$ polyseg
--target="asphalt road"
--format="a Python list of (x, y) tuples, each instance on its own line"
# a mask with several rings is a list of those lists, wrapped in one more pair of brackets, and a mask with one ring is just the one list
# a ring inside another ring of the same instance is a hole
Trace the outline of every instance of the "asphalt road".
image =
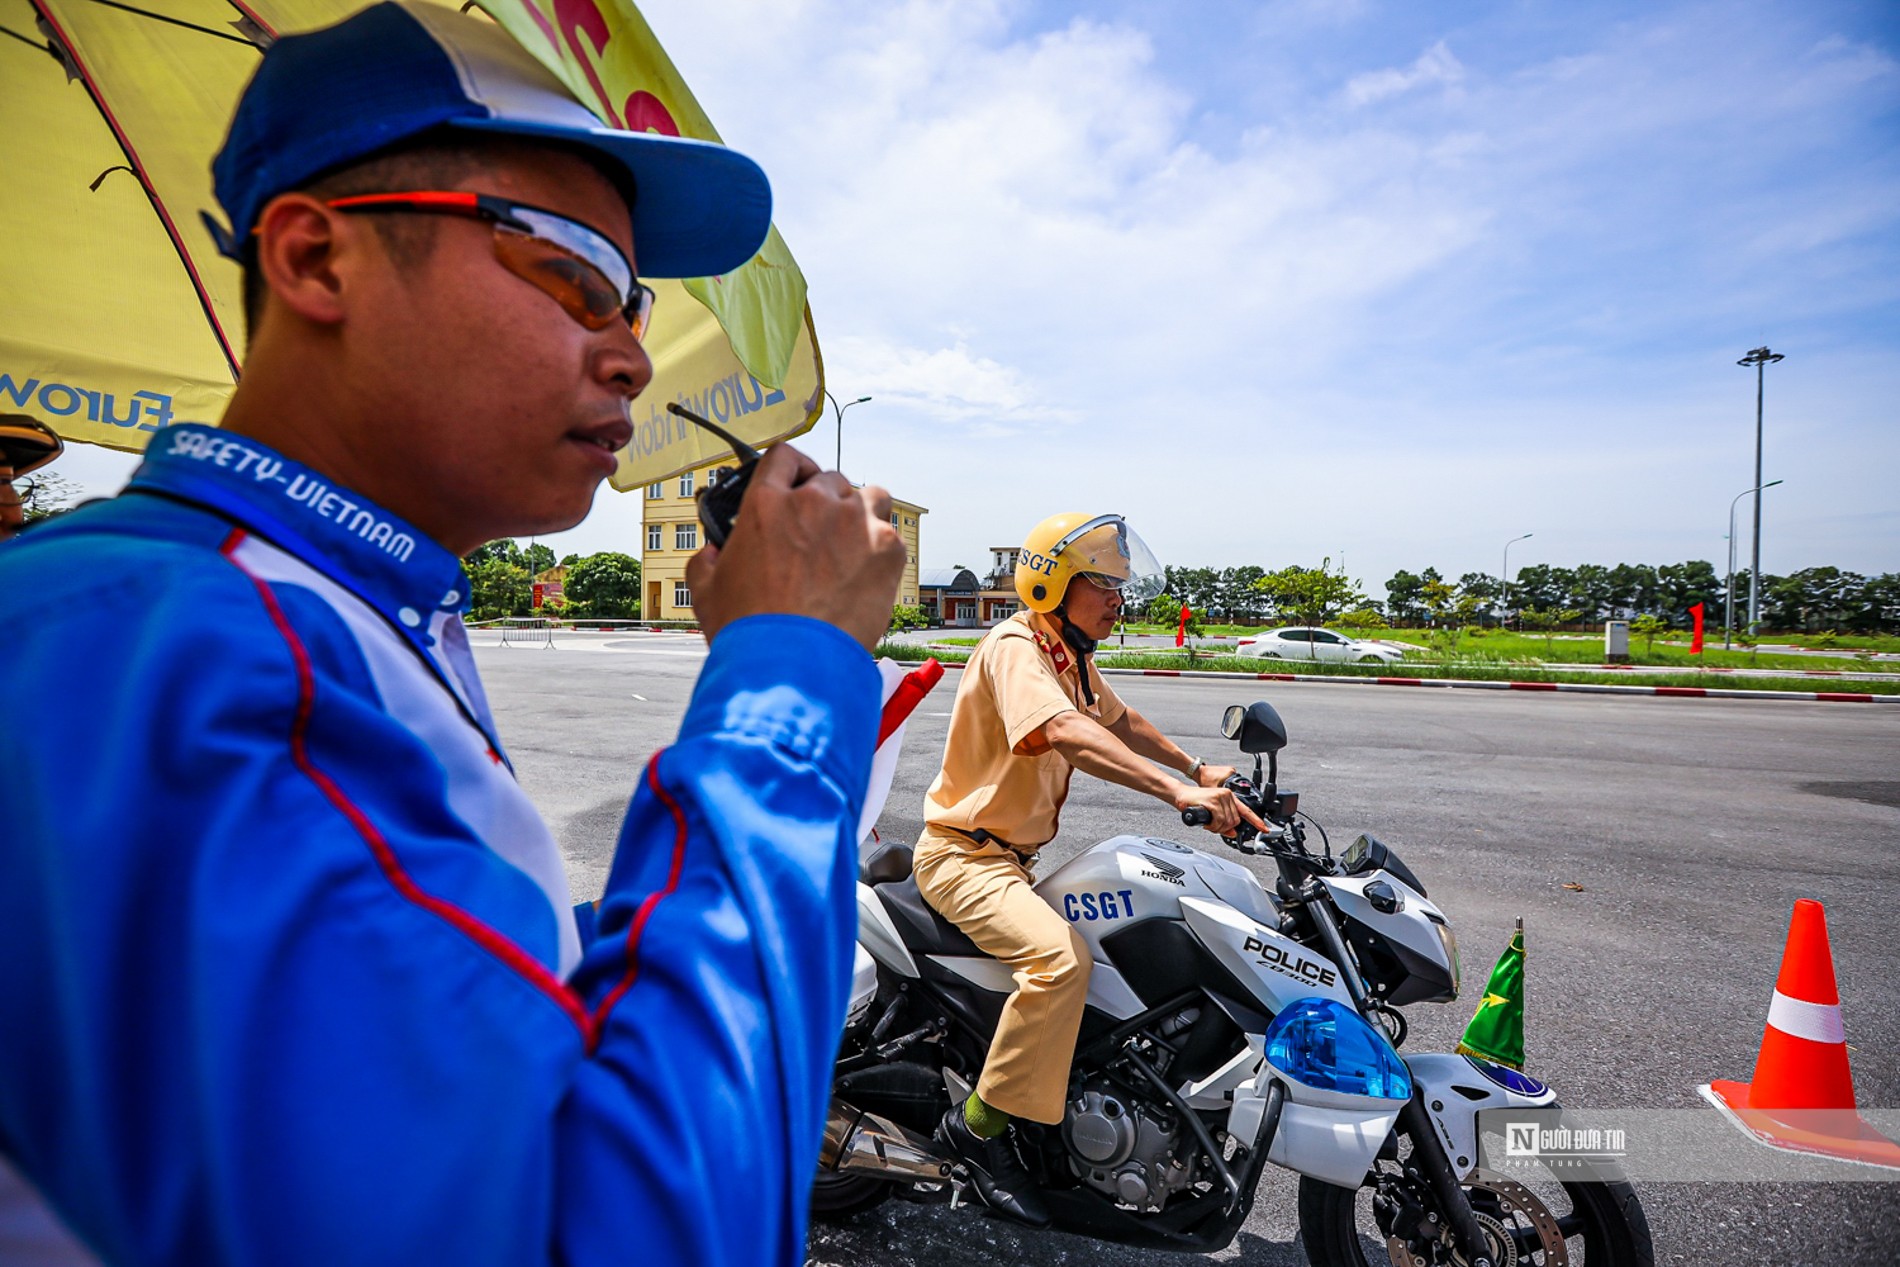
[[(1449, 916), (1464, 948), (1466, 997), (1448, 1007), (1413, 1007), (1409, 1050), (1450, 1049), (1517, 914), (1528, 926), (1528, 1064), (1572, 1106), (1694, 1110), (1699, 1082), (1750, 1077), (1793, 902), (1804, 895), (1824, 901), (1860, 1103), (1865, 1108), (1900, 1108), (1900, 849), (1900, 708), (1836, 704), (1365, 690), (1262, 682), (1290, 728), (1281, 777), (1340, 844), (1369, 829), (1401, 853)], [(525, 786), (554, 826), (580, 898), (600, 892), (626, 796), (645, 757), (672, 737), (701, 657), (689, 636), (568, 639), (559, 650), (477, 647), (489, 694)], [(1900, 1262), (1900, 1184), (1650, 1183), (1640, 1186), (1661, 1263), (1871, 1264)], [(843, 1227), (816, 1227), (809, 1247), (814, 1265), (1137, 1264), (1179, 1259), (1011, 1227), (972, 1211), (889, 1203)], [(1222, 707), (1243, 700), (1239, 687), (1191, 679), (1122, 679), (1115, 688), (1189, 750), (1215, 758), (1228, 749), (1217, 728)], [(1120, 831), (1183, 835), (1168, 809), (1137, 794), (1078, 777), (1054, 859)], [(883, 830), (913, 837), (941, 746), (957, 674), (952, 673), (914, 719)], [(1270, 1170), (1247, 1228), (1219, 1260), (1291, 1267), (1306, 1262), (1296, 1239), (1291, 1177)]]

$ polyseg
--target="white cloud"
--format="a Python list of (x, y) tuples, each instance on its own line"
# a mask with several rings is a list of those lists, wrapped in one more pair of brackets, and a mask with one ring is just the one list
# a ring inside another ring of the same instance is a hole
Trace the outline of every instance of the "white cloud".
[(1407, 69), (1389, 68), (1357, 75), (1348, 81), (1345, 90), (1346, 101), (1352, 106), (1360, 107), (1426, 87), (1459, 84), (1464, 78), (1466, 70), (1441, 39), (1427, 49)]
[(1072, 414), (1039, 401), (1018, 371), (989, 358), (973, 356), (964, 344), (929, 351), (863, 336), (847, 336), (831, 344), (826, 354), (840, 381), (849, 382), (853, 394), (866, 394), (884, 406), (905, 405), (932, 421), (975, 424), (972, 433), (984, 438), (1011, 434), (1019, 423), (1067, 420)]
[[(1842, 512), (1884, 496), (1864, 473), (1897, 459), (1882, 392), (1891, 389), (1897, 273), (1868, 250), (1896, 225), (1895, 168), (1851, 134), (1898, 106), (1892, 57), (1858, 42), (1796, 35), (1723, 5), (1672, 4), (1622, 24), (1552, 19), (1531, 39), (1506, 18), (1465, 20), (1451, 36), (1420, 9), (1354, 24), (1366, 5), (1279, 4), (1269, 34), (1304, 78), (1248, 106), (1218, 95), (1167, 40), (1123, 22), (1076, 20), (1040, 27), (1016, 0), (808, 0), (747, 4), (649, 0), (642, 6), (723, 133), (772, 172), (780, 225), (808, 275), (829, 377), (839, 395), (876, 398), (849, 417), (848, 467), (932, 506), (926, 561), (974, 556), (1063, 501), (1127, 510), (1173, 562), (1308, 562), (1346, 549), (1355, 573), (1495, 567), (1490, 541), (1534, 526), (1551, 560), (1710, 554), (1752, 441), (1752, 392), (1729, 362), (1751, 345), (1797, 336), (1782, 399), (1827, 397), (1863, 463), (1814, 506)], [(1833, 321), (1870, 313), (1863, 358), (1842, 357)], [(1207, 46), (1194, 57), (1245, 62), (1250, 50)]]

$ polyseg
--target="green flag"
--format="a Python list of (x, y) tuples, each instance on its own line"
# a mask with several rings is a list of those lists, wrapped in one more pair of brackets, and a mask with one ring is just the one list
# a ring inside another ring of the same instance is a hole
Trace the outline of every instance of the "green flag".
[(1524, 1062), (1524, 980), (1525, 946), (1522, 920), (1520, 916), (1510, 943), (1495, 965), (1476, 1013), (1467, 1027), (1456, 1052), (1522, 1070)]

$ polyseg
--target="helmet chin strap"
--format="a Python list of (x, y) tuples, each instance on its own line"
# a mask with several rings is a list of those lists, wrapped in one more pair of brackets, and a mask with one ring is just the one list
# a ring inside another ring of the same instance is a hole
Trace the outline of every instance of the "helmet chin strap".
[(1061, 632), (1064, 642), (1077, 652), (1080, 662), (1078, 666), (1081, 687), (1085, 701), (1091, 708), (1095, 703), (1089, 676), (1089, 658), (1097, 649), (1099, 641), (1090, 637), (1068, 619), (1066, 603), (1057, 606), (1053, 613), (1061, 619)]

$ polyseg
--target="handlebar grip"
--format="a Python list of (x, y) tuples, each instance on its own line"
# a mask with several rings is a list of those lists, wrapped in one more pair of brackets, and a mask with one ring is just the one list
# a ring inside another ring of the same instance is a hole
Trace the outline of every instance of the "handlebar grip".
[(1213, 820), (1212, 811), (1204, 807), (1197, 806), (1181, 811), (1181, 818), (1184, 825), (1192, 827), (1203, 827), (1209, 825)]

